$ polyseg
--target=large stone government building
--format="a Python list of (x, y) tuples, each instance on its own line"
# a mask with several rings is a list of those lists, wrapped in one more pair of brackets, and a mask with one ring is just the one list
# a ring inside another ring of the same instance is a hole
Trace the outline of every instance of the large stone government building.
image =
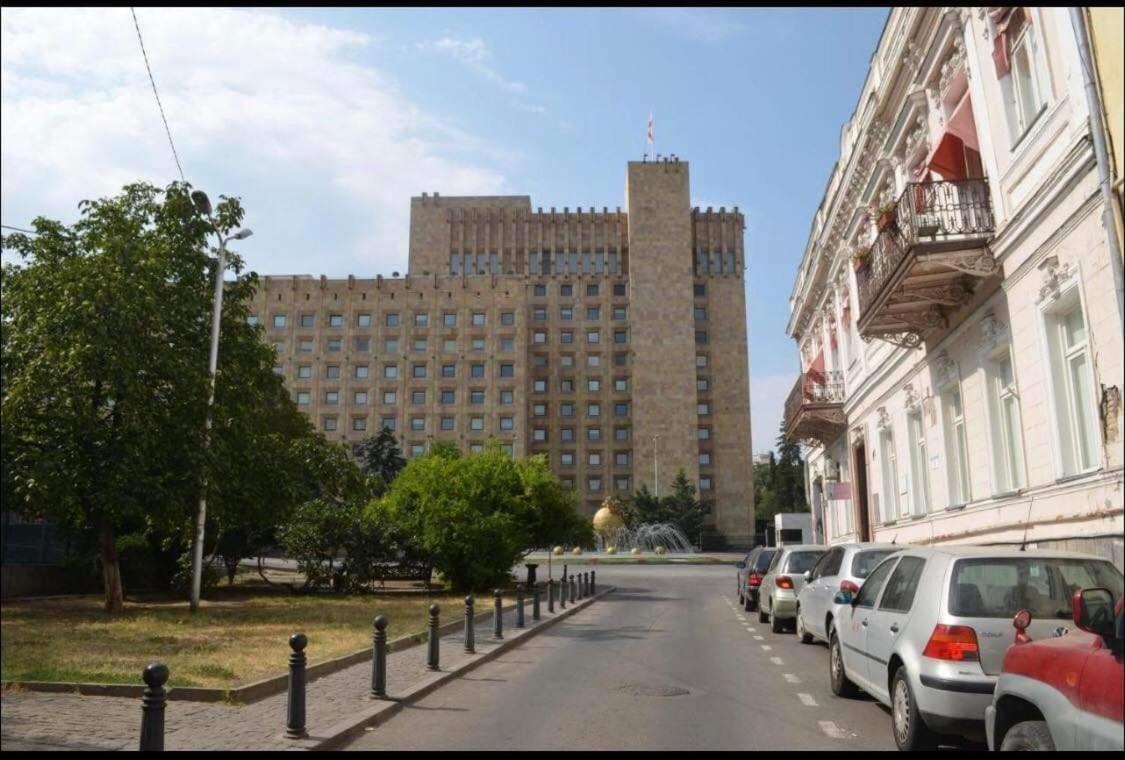
[(297, 403), (328, 438), (355, 443), (386, 427), (396, 432), (408, 457), (424, 453), (433, 441), (450, 440), (471, 453), (495, 438), (513, 455), (543, 454), (563, 481), (575, 489), (590, 516), (606, 496), (628, 496), (643, 485), (665, 493), (681, 469), (698, 488), (710, 527), (733, 545), (749, 545), (753, 532), (752, 482), (742, 214), (734, 211), (691, 208), (686, 161), (629, 162), (626, 186), (626, 210), (533, 209), (528, 196), (446, 197), (435, 194), (412, 198), (408, 274), (400, 278), (265, 277), (253, 310), (278, 354), (278, 367)]

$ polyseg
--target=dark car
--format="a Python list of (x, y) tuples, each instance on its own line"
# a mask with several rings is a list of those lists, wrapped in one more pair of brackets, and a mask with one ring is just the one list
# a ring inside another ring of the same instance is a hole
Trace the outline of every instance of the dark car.
[(777, 547), (757, 547), (749, 552), (745, 559), (737, 564), (738, 572), (737, 580), (739, 601), (746, 611), (756, 611), (758, 607), (759, 586), (777, 550)]

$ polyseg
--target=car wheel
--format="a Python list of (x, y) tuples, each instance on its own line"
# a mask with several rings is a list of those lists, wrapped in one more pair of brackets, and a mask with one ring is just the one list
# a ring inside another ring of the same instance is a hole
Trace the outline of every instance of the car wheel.
[(745, 611), (750, 612), (754, 611), (754, 607), (752, 602), (752, 598), (747, 593), (743, 607)]
[(1046, 721), (1025, 721), (1012, 726), (1006, 734), (1000, 748), (1001, 751), (1055, 751), (1055, 746)]
[(807, 632), (804, 625), (800, 608), (798, 605), (795, 622), (795, 631), (799, 639), (802, 644), (812, 644), (814, 640), (812, 635)]
[(891, 692), (892, 716), (892, 729), (897, 746), (900, 750), (911, 751), (922, 749), (931, 749), (936, 747), (935, 737), (925, 724), (918, 710), (904, 667), (900, 667), (894, 674)]
[(760, 623), (764, 624), (769, 622), (769, 615), (759, 600), (758, 618)]
[(852, 681), (847, 677), (843, 662), (841, 646), (834, 629), (829, 631), (829, 638), (830, 654), (829, 658), (830, 672), (830, 683), (833, 693), (837, 696), (848, 698), (854, 698), (858, 693), (858, 689)]
[(741, 591), (740, 591), (738, 595), (739, 603), (741, 604), (745, 604), (745, 599)]
[(785, 629), (784, 621), (783, 621), (772, 611), (772, 599), (770, 603), (771, 632), (776, 633), (783, 633)]

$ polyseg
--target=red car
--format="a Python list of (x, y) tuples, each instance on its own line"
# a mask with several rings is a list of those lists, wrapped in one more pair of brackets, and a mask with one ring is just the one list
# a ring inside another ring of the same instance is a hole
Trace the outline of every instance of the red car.
[(1068, 631), (1061, 625), (1057, 636), (1032, 642), (1025, 632), (1032, 615), (1024, 609), (1015, 616), (1016, 641), (1007, 651), (991, 704), (986, 710), (986, 730), (990, 750), (1125, 750), (1125, 728), (1123, 648), (1125, 644), (1125, 596), (1114, 602), (1114, 594), (1105, 588), (1094, 588), (1075, 591), (1071, 613), (1076, 631)]

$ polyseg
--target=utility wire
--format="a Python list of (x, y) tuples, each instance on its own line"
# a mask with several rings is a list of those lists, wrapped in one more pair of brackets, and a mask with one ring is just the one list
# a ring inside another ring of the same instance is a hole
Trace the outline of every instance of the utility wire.
[(186, 182), (182, 168), (172, 137), (166, 116), (159, 97), (145, 48), (139, 25), (134, 8), (130, 7), (147, 72), (171, 148), (175, 161), (178, 170), (182, 181)]
[(4, 224), (0, 224), (0, 227), (12, 230), (23, 233), (35, 235), (40, 234), (34, 230), (25, 229)]

